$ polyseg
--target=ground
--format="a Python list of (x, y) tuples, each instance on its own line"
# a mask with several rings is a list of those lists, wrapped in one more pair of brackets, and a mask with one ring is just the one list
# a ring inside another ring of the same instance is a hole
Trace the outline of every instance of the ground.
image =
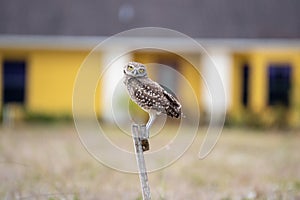
[[(204, 137), (202, 129), (190, 148), (183, 155), (180, 159), (168, 167), (158, 171), (148, 174), (151, 191), (153, 199), (181, 200), (216, 199), (230, 200), (241, 199), (268, 199), (272, 200), (281, 199), (300, 199), (300, 157), (299, 153), (300, 141), (300, 134), (295, 131), (276, 131), (237, 129), (225, 128), (214, 150), (203, 160), (198, 159), (198, 152)], [(1, 127), (0, 138), (0, 199), (74, 199), (94, 200), (119, 199), (127, 200), (141, 199), (140, 185), (137, 174), (119, 172), (101, 164), (88, 153), (82, 144), (73, 125), (51, 124), (53, 125), (21, 125), (14, 128)], [(150, 144), (153, 148), (160, 140), (150, 140)], [(105, 131), (114, 132), (114, 128), (106, 127)], [(119, 139), (112, 133), (112, 139), (117, 140)], [(167, 133), (163, 138), (172, 133)]]

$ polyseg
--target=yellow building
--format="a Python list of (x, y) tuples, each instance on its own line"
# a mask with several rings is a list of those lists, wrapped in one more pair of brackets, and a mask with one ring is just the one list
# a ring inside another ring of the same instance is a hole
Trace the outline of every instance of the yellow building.
[[(118, 56), (118, 49), (129, 47), (133, 40), (126, 38), (112, 49), (104, 47), (99, 49), (96, 53), (90, 54), (93, 47), (103, 39), (99, 38), (92, 41), (76, 43), (77, 37), (62, 45), (57, 38), (46, 38), (36, 40), (32, 43), (13, 42), (0, 46), (0, 84), (1, 89), (0, 98), (1, 102), (0, 107), (2, 114), (6, 112), (6, 107), (12, 106), (18, 110), (31, 115), (60, 117), (65, 116), (72, 116), (72, 101), (76, 76), (84, 64), (90, 66), (90, 71), (86, 74), (87, 80), (82, 87), (91, 88), (89, 81), (97, 83), (93, 99), (94, 105), (94, 111), (98, 117), (109, 120), (113, 120), (109, 116), (112, 109), (110, 105), (113, 98), (123, 99), (125, 94), (114, 94), (115, 87), (120, 83), (122, 76), (122, 67), (124, 63), (133, 60), (151, 65), (149, 69), (150, 77), (173, 90), (183, 102), (186, 113), (193, 113), (198, 106), (202, 114), (211, 112), (211, 97), (219, 98), (217, 107), (224, 106), (228, 116), (237, 121), (248, 115), (261, 116), (263, 123), (271, 124), (276, 122), (275, 116), (279, 106), (287, 113), (288, 123), (294, 125), (300, 124), (300, 94), (296, 91), (300, 91), (300, 49), (286, 41), (284, 47), (277, 45), (275, 41), (271, 47), (264, 45), (259, 41), (251, 43), (249, 48), (240, 48), (246, 41), (237, 44), (233, 39), (230, 43), (235, 45), (224, 46), (222, 40), (217, 43), (206, 40), (197, 40), (208, 50), (200, 52), (181, 41), (177, 46), (172, 46), (172, 52), (157, 50), (138, 50), (132, 51), (118, 62), (111, 65), (112, 69), (108, 78), (101, 79), (100, 75), (108, 63)], [(207, 90), (211, 90), (212, 84), (220, 78), (222, 82), (222, 90), (214, 93), (224, 93), (224, 96), (216, 94), (212, 97)], [(85, 116), (88, 108), (84, 106), (89, 101), (83, 93), (81, 100), (82, 106), (78, 112)], [(167, 48), (169, 44), (167, 39), (155, 38), (150, 40), (159, 43), (163, 40)], [(171, 67), (175, 72), (166, 71), (156, 64), (162, 64)], [(176, 71), (185, 78), (179, 81)], [(143, 40), (139, 45), (143, 46), (148, 41)], [(185, 85), (184, 81), (187, 81), (191, 88)], [(210, 69), (216, 69), (216, 72), (211, 72)], [(193, 101), (196, 97), (197, 105)], [(215, 112), (222, 112), (222, 110), (215, 110)], [(20, 40), (27, 41), (26, 37)]]
[[(29, 46), (25, 48), (0, 47), (0, 72), (0, 84), (1, 90), (0, 97), (1, 103), (0, 108), (3, 114), (6, 104), (19, 112), (21, 112), (37, 116), (41, 115), (57, 117), (66, 116), (72, 117), (72, 99), (73, 87), (77, 73), (82, 63), (89, 52), (88, 50), (77, 49), (69, 49), (33, 48)], [(96, 112), (100, 113), (100, 104), (97, 104)], [(98, 57), (99, 60), (94, 60), (95, 64), (97, 61), (100, 66), (100, 57)], [(98, 89), (97, 96), (100, 97), (100, 90)]]
[(294, 126), (299, 126), (300, 120), (300, 100), (299, 96), (300, 86), (300, 52), (298, 46), (297, 48), (289, 47), (291, 48), (276, 46), (278, 47), (263, 47), (251, 49), (251, 51), (241, 52), (236, 52), (233, 56), (234, 61), (233, 66), (232, 93), (232, 101), (230, 109), (230, 112), (238, 118), (250, 111), (257, 116), (261, 117), (265, 123), (273, 124), (282, 122), (290, 124)]

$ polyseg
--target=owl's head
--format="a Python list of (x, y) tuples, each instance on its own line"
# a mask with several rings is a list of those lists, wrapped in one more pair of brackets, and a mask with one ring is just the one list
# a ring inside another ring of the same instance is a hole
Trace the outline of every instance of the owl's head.
[(136, 77), (147, 77), (147, 73), (146, 68), (143, 64), (136, 62), (129, 62), (129, 63), (125, 65), (124, 70), (124, 74), (129, 76)]

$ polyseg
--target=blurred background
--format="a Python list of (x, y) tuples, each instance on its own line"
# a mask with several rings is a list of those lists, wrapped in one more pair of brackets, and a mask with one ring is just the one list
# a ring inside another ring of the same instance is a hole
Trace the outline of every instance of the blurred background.
[[(43, 193), (64, 193), (68, 199), (139, 199), (140, 195), (137, 177), (131, 177), (134, 186), (128, 186), (121, 175), (113, 175), (113, 182), (103, 183), (97, 174), (101, 170), (107, 174), (115, 172), (98, 165), (84, 153), (74, 135), (75, 131), (72, 123), (72, 95), (77, 72), (86, 57), (97, 44), (115, 34), (129, 29), (143, 27), (162, 27), (181, 32), (194, 39), (202, 45), (208, 53), (199, 52), (180, 38), (170, 38), (159, 35), (148, 37), (142, 35), (122, 38), (112, 46), (102, 46), (90, 62), (97, 69), (105, 66), (108, 61), (118, 56), (121, 50), (150, 43), (155, 43), (172, 50), (172, 53), (156, 49), (136, 50), (122, 57), (118, 64), (133, 60), (144, 63), (158, 63), (170, 66), (182, 74), (189, 82), (197, 98), (201, 115), (200, 123), (204, 129), (207, 122), (206, 114), (211, 112), (210, 99), (203, 79), (214, 81), (216, 77), (210, 70), (214, 66), (219, 73), (224, 87), (226, 98), (217, 102), (226, 105), (225, 135), (216, 153), (207, 160), (200, 162), (189, 157), (170, 170), (151, 175), (153, 183), (154, 196), (158, 199), (300, 199), (300, 165), (298, 156), (300, 119), (300, 0), (271, 0), (259, 1), (235, 0), (219, 1), (215, 0), (157, 1), (124, 0), (102, 1), (59, 0), (45, 1), (30, 0), (26, 1), (10, 0), (0, 0), (0, 105), (1, 127), (0, 153), (2, 172), (2, 180), (8, 180), (6, 186), (0, 186), (0, 197), (7, 199), (23, 199), (25, 195), (39, 199), (47, 199), (52, 197), (39, 197)], [(149, 69), (151, 78), (161, 83), (172, 86), (172, 90), (183, 99), (187, 113), (196, 107), (188, 102), (192, 94), (185, 89), (174, 74), (153, 68)], [(114, 85), (106, 84), (100, 81), (95, 93), (95, 111), (100, 121), (113, 123), (109, 103)], [(218, 175), (208, 178), (202, 172), (214, 168)], [(52, 148), (57, 149), (58, 160), (45, 159), (43, 152), (51, 158), (53, 156)], [(97, 198), (97, 189), (92, 183), (103, 184), (101, 191), (103, 198)], [(111, 72), (109, 76), (118, 81), (123, 74)], [(191, 166), (192, 170), (184, 177), (179, 171)], [(121, 186), (117, 192), (113, 186), (120, 181)], [(166, 183), (179, 181), (178, 185), (170, 186)], [(177, 53), (189, 58), (190, 62), (180, 57)], [(124, 198), (122, 188), (129, 192)], [(32, 173), (28, 175), (28, 168), (23, 166), (29, 166)], [(43, 184), (42, 188), (32, 186)], [(44, 143), (46, 149), (38, 144)], [(84, 107), (80, 112), (85, 115)], [(44, 174), (49, 182), (45, 183)]]

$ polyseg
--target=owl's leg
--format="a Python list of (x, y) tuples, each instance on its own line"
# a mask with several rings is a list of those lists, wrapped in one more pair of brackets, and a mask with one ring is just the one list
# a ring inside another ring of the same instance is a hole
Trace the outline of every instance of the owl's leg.
[(157, 114), (156, 116), (156, 112), (150, 111), (149, 114), (149, 119), (146, 125), (146, 128), (147, 138), (149, 138), (149, 132), (151, 127), (153, 123), (156, 118)]

